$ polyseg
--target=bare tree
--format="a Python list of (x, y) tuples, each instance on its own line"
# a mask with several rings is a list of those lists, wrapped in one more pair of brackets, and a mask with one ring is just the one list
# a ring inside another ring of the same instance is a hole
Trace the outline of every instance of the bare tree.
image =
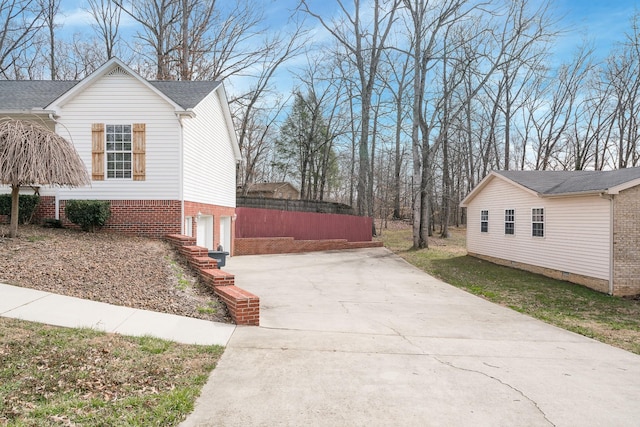
[[(225, 0), (224, 6), (224, 13), (217, 9), (211, 9), (212, 14), (201, 12), (192, 14), (194, 21), (190, 26), (193, 30), (191, 37), (192, 43), (190, 50), (192, 58), (190, 62), (195, 69), (190, 72), (198, 74), (198, 78), (215, 80), (227, 78), (231, 76), (251, 74), (250, 68), (256, 64), (266, 60), (278, 41), (265, 38), (264, 21), (265, 17), (263, 7), (250, 0)], [(208, 3), (217, 6), (220, 4), (214, 0), (209, 2), (196, 2), (196, 4)], [(206, 15), (209, 19), (208, 28), (205, 19)]]
[(143, 32), (138, 32), (137, 37), (153, 49), (156, 68), (156, 80), (171, 80), (171, 62), (179, 48), (178, 41), (175, 36), (175, 25), (180, 22), (181, 10), (178, 0), (147, 0), (131, 2), (125, 2), (121, 0), (112, 1), (123, 11), (141, 25)]
[(570, 126), (572, 117), (576, 107), (580, 88), (583, 84), (592, 65), (590, 61), (591, 51), (582, 47), (576, 54), (573, 60), (569, 63), (561, 66), (556, 75), (549, 78), (547, 86), (542, 89), (549, 96), (550, 100), (541, 106), (542, 111), (532, 111), (532, 120), (535, 127), (535, 133), (537, 146), (535, 156), (535, 170), (542, 170), (553, 169), (557, 153), (563, 150), (564, 136)]
[(116, 55), (117, 44), (119, 39), (119, 31), (121, 15), (121, 9), (110, 0), (88, 0), (89, 8), (88, 10), (92, 16), (95, 22), (92, 26), (102, 41), (104, 46), (105, 59), (108, 60)]
[(57, 59), (56, 48), (57, 47), (56, 40), (56, 30), (58, 26), (55, 21), (60, 9), (60, 0), (38, 0), (42, 13), (42, 19), (47, 32), (48, 46), (48, 62), (50, 73), (50, 79), (55, 81), (58, 77), (56, 63)]
[(398, 219), (402, 218), (401, 207), (401, 176), (403, 167), (404, 147), (402, 143), (403, 124), (407, 115), (407, 111), (405, 99), (406, 92), (409, 88), (410, 80), (410, 56), (398, 51), (386, 50), (384, 54), (385, 61), (389, 70), (389, 79), (382, 80), (391, 94), (395, 105), (395, 148), (393, 182), (393, 218)]
[(3, 0), (0, 4), (0, 74), (6, 78), (11, 78), (11, 72), (20, 66), (15, 62), (27, 55), (23, 54), (29, 50), (32, 45), (34, 38), (42, 27), (42, 23), (43, 9), (40, 5), (37, 0)]
[(350, 11), (342, 0), (337, 0), (341, 13), (341, 19), (337, 21), (328, 21), (317, 13), (311, 11), (307, 0), (301, 0), (300, 4), (301, 10), (317, 19), (321, 24), (339, 43), (346, 52), (349, 60), (353, 61), (358, 76), (359, 86), (360, 116), (361, 122), (358, 146), (358, 167), (357, 210), (360, 215), (373, 216), (373, 187), (371, 182), (370, 157), (370, 129), (372, 97), (382, 53), (386, 48), (386, 42), (394, 22), (396, 13), (400, 4), (400, 0), (373, 0), (371, 20), (366, 20), (369, 11), (365, 11), (361, 0), (353, 0), (353, 12)]
[[(259, 72), (249, 92), (233, 100), (239, 108), (240, 114), (235, 114), (234, 118), (238, 135), (238, 141), (243, 157), (244, 174), (240, 169), (236, 180), (242, 185), (245, 196), (248, 189), (248, 184), (253, 182), (257, 165), (265, 153), (265, 140), (261, 138), (257, 140), (252, 138), (251, 125), (255, 122), (254, 115), (264, 109), (262, 104), (270, 94), (270, 84), (275, 73), (284, 62), (299, 54), (306, 40), (305, 32), (299, 23), (292, 34), (279, 34), (265, 44), (271, 48), (265, 53), (266, 59), (260, 66)], [(278, 102), (270, 110), (277, 113), (282, 109), (283, 105)], [(273, 123), (277, 115), (276, 113), (269, 122)]]
[[(479, 4), (462, 0), (453, 0), (434, 2), (415, 0), (405, 0), (405, 6), (408, 11), (409, 28), (413, 42), (411, 54), (414, 61), (414, 119), (412, 137), (413, 144), (415, 198), (414, 209), (414, 248), (428, 247), (429, 198), (432, 194), (430, 184), (430, 164), (433, 154), (442, 144), (447, 143), (450, 128), (455, 123), (460, 123), (459, 116), (470, 109), (467, 100), (476, 98), (482, 88), (491, 81), (497, 70), (504, 68), (505, 64), (522, 57), (525, 52), (549, 34), (550, 29), (531, 33), (531, 29), (539, 26), (542, 22), (536, 14), (540, 9), (533, 13), (524, 9), (527, 3), (523, 1), (515, 2), (507, 1), (503, 4)], [(453, 72), (446, 79), (446, 85), (442, 85), (440, 90), (430, 89), (431, 97), (425, 98), (425, 89), (426, 74), (438, 69), (433, 67), (442, 61), (451, 63)], [(464, 87), (464, 74), (472, 66), (473, 84), (467, 84), (463, 96), (458, 96), (456, 103), (451, 103), (452, 92)], [(443, 200), (449, 200), (449, 195), (444, 193)], [(424, 114), (430, 110), (430, 119)], [(429, 146), (433, 134), (433, 147)], [(443, 110), (450, 102), (450, 108)]]

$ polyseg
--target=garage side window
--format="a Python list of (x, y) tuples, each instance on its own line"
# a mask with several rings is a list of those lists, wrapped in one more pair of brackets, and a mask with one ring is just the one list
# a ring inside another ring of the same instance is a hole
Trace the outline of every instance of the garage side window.
[(481, 232), (485, 233), (488, 232), (488, 210), (482, 210), (481, 213)]
[(544, 208), (532, 208), (532, 237), (544, 237)]
[(505, 234), (508, 235), (513, 235), (515, 232), (515, 210), (513, 209), (506, 209), (505, 212)]

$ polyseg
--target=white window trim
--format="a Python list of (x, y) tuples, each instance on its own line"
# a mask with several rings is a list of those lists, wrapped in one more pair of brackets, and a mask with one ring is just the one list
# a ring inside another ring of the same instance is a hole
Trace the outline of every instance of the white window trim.
[[(515, 236), (515, 232), (516, 230), (515, 226), (516, 222), (516, 209), (514, 208), (508, 208), (504, 210), (504, 235), (507, 236)], [(513, 225), (513, 233), (511, 234), (507, 234), (506, 231), (506, 224), (508, 223), (512, 223)], [(513, 211), (513, 220), (511, 221), (507, 221), (506, 219), (507, 211)]]
[[(480, 232), (483, 233), (487, 233), (489, 232), (488, 227), (489, 229), (489, 210), (487, 209), (484, 209), (480, 210)], [(486, 212), (486, 219), (487, 220), (483, 221), (483, 213)], [(486, 231), (483, 231), (483, 223), (486, 223)]]
[[(134, 160), (133, 155), (133, 123), (104, 123), (104, 149), (105, 147), (104, 156), (104, 164), (105, 178), (106, 180), (129, 181), (133, 181), (133, 164)], [(109, 126), (129, 126), (130, 132), (130, 139), (131, 149), (122, 151), (123, 150), (108, 150), (107, 142), (107, 138), (108, 132), (107, 130)], [(129, 177), (109, 177), (109, 163), (108, 159), (110, 153), (126, 153), (128, 152), (131, 157), (130, 162)]]
[[(543, 207), (535, 207), (531, 208), (531, 234), (530, 234), (532, 238), (541, 239), (545, 238), (546, 236), (546, 214), (545, 210), (547, 210)], [(534, 224), (542, 224), (542, 229), (543, 235), (541, 236), (535, 236), (533, 233), (533, 228)], [(534, 210), (542, 210), (542, 221), (534, 221), (533, 218), (534, 214)]]

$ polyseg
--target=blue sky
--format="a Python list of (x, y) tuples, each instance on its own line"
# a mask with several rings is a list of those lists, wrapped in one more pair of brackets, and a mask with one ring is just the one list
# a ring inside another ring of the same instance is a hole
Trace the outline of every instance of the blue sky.
[(630, 19), (640, 8), (640, 0), (554, 0), (554, 5), (561, 20), (561, 25), (568, 31), (558, 41), (555, 54), (561, 57), (570, 56), (572, 51), (585, 39), (593, 43), (596, 49), (596, 54), (601, 58), (609, 53), (610, 48), (616, 43), (624, 40), (624, 32), (629, 29)]
[[(596, 59), (604, 59), (614, 45), (624, 39), (624, 32), (628, 30), (630, 18), (640, 9), (640, 0), (552, 0), (552, 8), (561, 28), (565, 30), (562, 36), (557, 39), (551, 54), (560, 62), (570, 60), (577, 47), (587, 40), (596, 47)], [(86, 0), (63, 0), (61, 10), (62, 31), (66, 34), (72, 34), (90, 32), (91, 16), (84, 10), (88, 5)], [(257, 3), (262, 2), (266, 9), (267, 25), (276, 32), (286, 23), (291, 11), (297, 4), (299, 0), (252, 0)], [(335, 0), (310, 0), (311, 8), (327, 16), (338, 13), (339, 8)], [(123, 14), (121, 24), (121, 34), (131, 36), (135, 30), (135, 24), (132, 19)], [(319, 24), (312, 17), (307, 17), (307, 22), (317, 30), (317, 37), (328, 37), (327, 33), (321, 29)], [(530, 0), (532, 7), (536, 7), (539, 0)], [(286, 80), (291, 84), (291, 76), (286, 76)], [(351, 0), (344, 0), (345, 4), (350, 4)], [(218, 0), (221, 5), (225, 0)]]
[[(552, 6), (562, 26), (568, 31), (559, 41), (557, 46), (558, 54), (569, 53), (585, 38), (593, 41), (600, 52), (608, 52), (609, 47), (617, 41), (622, 40), (624, 30), (628, 29), (630, 17), (640, 8), (640, 0), (552, 0)], [(63, 0), (61, 8), (63, 13), (64, 31), (73, 33), (82, 32), (89, 30), (90, 19), (83, 9), (87, 7), (87, 0)], [(253, 0), (257, 2), (267, 3), (267, 16), (270, 26), (275, 30), (285, 23), (290, 10), (296, 6), (299, 0)], [(312, 8), (327, 15), (338, 12), (338, 6), (331, 0), (311, 0)], [(129, 18), (123, 17), (123, 26), (134, 25)], [(539, 0), (530, 0), (533, 5)], [(348, 4), (349, 0), (344, 1)]]

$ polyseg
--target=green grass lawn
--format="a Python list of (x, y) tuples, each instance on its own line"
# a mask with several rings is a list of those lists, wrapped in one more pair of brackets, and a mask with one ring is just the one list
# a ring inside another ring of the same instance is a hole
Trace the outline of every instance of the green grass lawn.
[(412, 250), (412, 232), (408, 225), (400, 226), (396, 224), (392, 229), (383, 229), (380, 238), (385, 246), (422, 270), (450, 284), (494, 302), (560, 327), (636, 353), (640, 355), (640, 300), (612, 297), (572, 283), (552, 279), (539, 275), (490, 263), (466, 255), (464, 229), (453, 229), (449, 239), (432, 238), (429, 243), (430, 249)]
[(0, 317), (0, 425), (23, 426), (81, 425), (86, 426), (176, 426), (193, 410), (196, 398), (222, 353), (223, 347), (184, 345), (149, 337), (136, 338), (103, 333), (88, 329), (68, 329)]

